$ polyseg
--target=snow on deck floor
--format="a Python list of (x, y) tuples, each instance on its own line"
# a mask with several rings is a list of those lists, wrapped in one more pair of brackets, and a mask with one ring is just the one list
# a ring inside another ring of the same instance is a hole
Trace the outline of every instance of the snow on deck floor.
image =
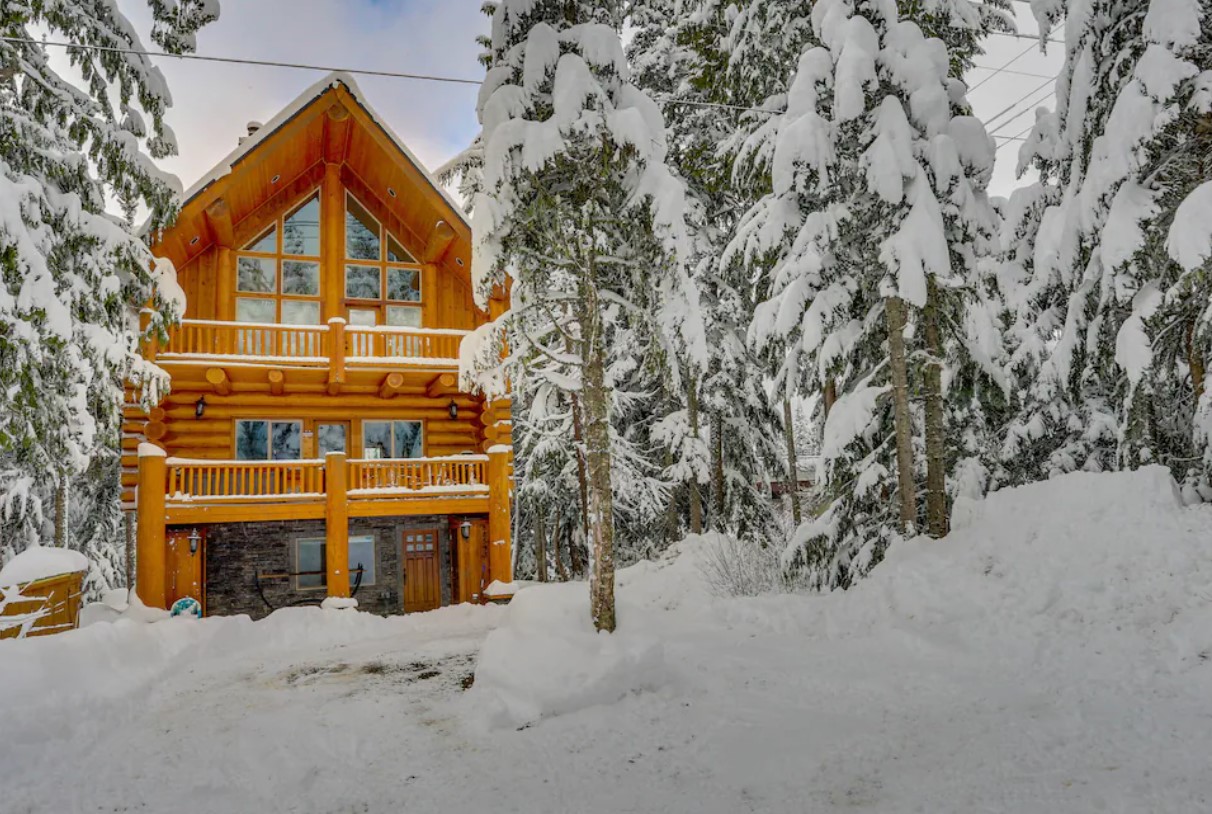
[[(999, 495), (960, 512), (951, 538), (905, 544), (859, 588), (833, 596), (709, 601), (695, 565), (702, 541), (688, 541), (680, 558), (630, 568), (620, 576), (620, 635), (607, 643), (586, 633), (584, 585), (524, 588), (509, 608), (456, 608), (390, 621), (347, 612), (289, 611), (257, 623), (236, 619), (107, 625), (40, 640), (0, 643), (0, 812), (281, 812), (749, 812), (1198, 812), (1212, 810), (1212, 510), (1179, 508), (1159, 469), (1128, 475), (1080, 475)], [(462, 689), (476, 656), (481, 660), (474, 688)]]

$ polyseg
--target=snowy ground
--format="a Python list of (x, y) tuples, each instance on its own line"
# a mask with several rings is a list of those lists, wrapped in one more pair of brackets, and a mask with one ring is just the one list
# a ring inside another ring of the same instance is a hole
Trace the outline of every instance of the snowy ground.
[(295, 610), (255, 624), (241, 619), (104, 624), (56, 637), (0, 644), (0, 812), (464, 812), (750, 812), (1201, 812), (1212, 808), (1212, 510), (1179, 508), (1164, 472), (1148, 470), (1130, 475), (1080, 475), (1003, 494), (958, 512), (957, 529), (947, 541), (905, 544), (858, 589), (836, 596), (709, 600), (697, 570), (700, 541), (689, 541), (680, 557), (627, 570), (621, 577), (621, 634), (608, 640), (587, 632), (584, 585), (526, 588), (509, 608), (455, 608), (387, 621), (345, 611)]

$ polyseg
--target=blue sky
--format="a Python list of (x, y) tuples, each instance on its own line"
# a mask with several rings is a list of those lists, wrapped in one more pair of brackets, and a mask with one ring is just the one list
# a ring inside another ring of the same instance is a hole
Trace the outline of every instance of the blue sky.
[[(479, 78), (483, 75), (475, 38), (488, 31), (488, 21), (480, 12), (481, 0), (223, 0), (222, 19), (199, 34), (199, 52), (203, 54)], [(167, 76), (177, 102), (168, 119), (178, 134), (181, 156), (163, 163), (188, 186), (232, 150), (249, 120), (266, 121), (324, 74), (318, 72), (279, 68), (223, 65), (162, 59), (157, 62)], [(370, 103), (428, 167), (436, 167), (462, 149), (476, 133), (475, 87), (360, 76), (358, 81)], [(968, 84), (976, 87), (970, 97), (978, 115), (989, 120), (991, 132), (1000, 137), (1020, 135), (1033, 119), (1035, 103), (1055, 104), (1048, 94), (1047, 79), (1019, 73), (1053, 76), (1062, 59), (1062, 46), (1052, 45), (1045, 56), (1031, 42), (1007, 37), (992, 37)], [(999, 141), (998, 162), (991, 188), (995, 194), (1007, 194), (1015, 187), (1014, 168), (1020, 141)], [(1021, 32), (1031, 33), (1037, 30), (1026, 3), (1014, 3)], [(119, 0), (133, 19), (146, 22), (146, 0)], [(1012, 73), (990, 74), (1013, 59)]]

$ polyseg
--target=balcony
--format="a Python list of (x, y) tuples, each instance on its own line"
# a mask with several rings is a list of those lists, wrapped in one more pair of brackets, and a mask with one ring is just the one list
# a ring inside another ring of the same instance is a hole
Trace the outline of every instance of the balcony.
[(325, 367), (391, 366), (418, 366), (447, 368), (457, 366), (460, 343), (469, 331), (378, 326), (370, 327), (347, 326), (342, 319), (334, 318), (326, 325), (297, 325), (185, 320), (169, 331), (168, 343), (151, 349), (153, 358), (162, 362), (195, 360), (213, 363), (240, 359), (274, 365)]
[[(323, 519), (329, 500), (341, 500), (347, 505), (349, 517), (388, 516), (418, 514), (487, 514), (490, 497), (507, 500), (508, 464), (504, 456), (464, 455), (433, 458), (380, 460), (352, 459), (334, 453), (326, 459), (264, 462), (200, 460), (164, 458), (165, 523), (169, 524), (281, 519)], [(493, 495), (490, 485), (495, 474), (506, 491), (502, 496)]]

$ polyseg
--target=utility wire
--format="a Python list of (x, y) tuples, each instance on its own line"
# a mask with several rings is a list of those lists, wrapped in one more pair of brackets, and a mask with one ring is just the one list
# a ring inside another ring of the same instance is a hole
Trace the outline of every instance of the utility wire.
[[(1023, 57), (1032, 51), (1035, 46), (1031, 45), (1014, 56), (1000, 67), (976, 84), (969, 88), (969, 92), (974, 91), (989, 81)], [(1048, 32), (1049, 37), (1057, 26), (1055, 26)]]
[[(994, 130), (1014, 120), (1040, 103), (1054, 92), (1051, 88), (1044, 96), (1034, 102), (1029, 103), (1024, 109), (1016, 111), (1021, 103), (1035, 94), (1053, 84), (1056, 80), (1048, 80), (1020, 97), (997, 113), (985, 119), (985, 127)], [(1001, 119), (1005, 114), (1014, 112), (1011, 117), (997, 126), (992, 123)]]

